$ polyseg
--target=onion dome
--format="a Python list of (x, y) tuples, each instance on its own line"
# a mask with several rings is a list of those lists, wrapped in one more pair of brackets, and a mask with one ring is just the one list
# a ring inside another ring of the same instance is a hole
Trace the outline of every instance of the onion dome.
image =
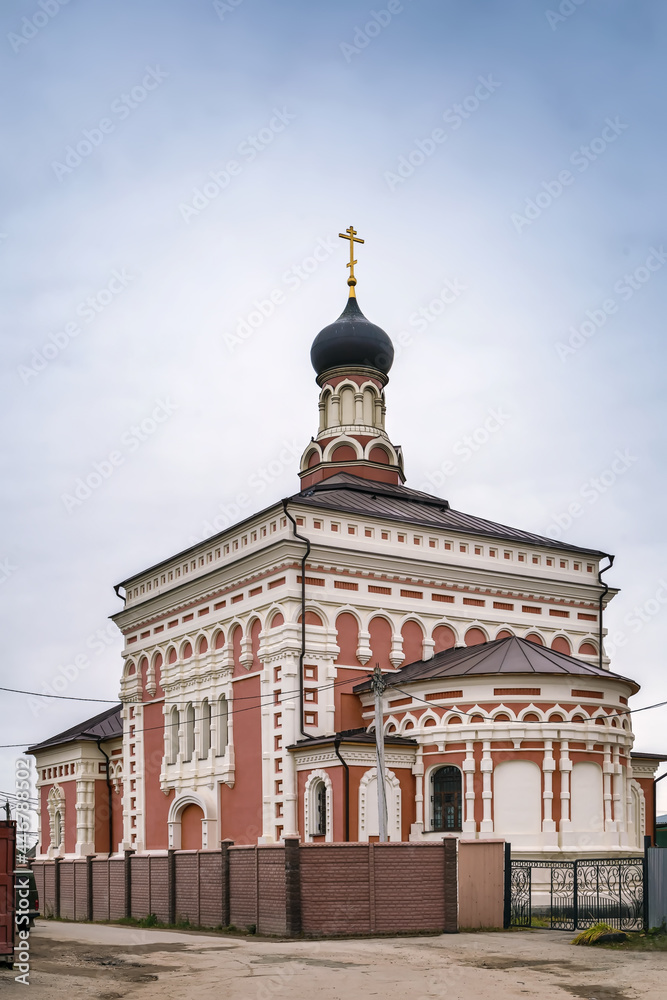
[(372, 368), (386, 375), (391, 368), (394, 357), (394, 349), (390, 338), (386, 332), (366, 319), (359, 307), (352, 288), (352, 293), (342, 314), (335, 322), (325, 327), (316, 337), (311, 348), (311, 361), (318, 376), (331, 369), (343, 367)]

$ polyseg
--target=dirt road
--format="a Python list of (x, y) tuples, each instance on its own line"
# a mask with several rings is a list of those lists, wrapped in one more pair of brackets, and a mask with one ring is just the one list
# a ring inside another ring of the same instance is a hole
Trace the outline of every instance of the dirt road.
[[(583, 1000), (664, 1000), (667, 995), (667, 953), (631, 953), (570, 946), (568, 933), (541, 931), (449, 935), (433, 937), (323, 941), (279, 941), (98, 925), (51, 922), (39, 920), (31, 936), (31, 991), (40, 1000), (135, 1000), (312, 1000), (359, 1000), (370, 997), (392, 1000), (439, 998), (450, 1000), (555, 1000), (573, 997)], [(0, 968), (0, 995), (8, 1000), (26, 996), (25, 987), (14, 982), (14, 973)]]

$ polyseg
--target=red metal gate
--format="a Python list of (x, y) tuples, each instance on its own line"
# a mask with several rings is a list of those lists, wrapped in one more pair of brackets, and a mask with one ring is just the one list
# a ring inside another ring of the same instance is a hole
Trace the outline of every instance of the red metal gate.
[(14, 895), (14, 877), (16, 842), (16, 824), (12, 821), (0, 821), (0, 962), (13, 963), (14, 939), (14, 930), (15, 926), (14, 915), (15, 900)]

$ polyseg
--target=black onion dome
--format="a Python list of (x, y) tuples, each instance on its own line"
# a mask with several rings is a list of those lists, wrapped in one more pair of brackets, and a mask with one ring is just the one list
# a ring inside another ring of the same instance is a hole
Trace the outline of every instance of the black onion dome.
[(337, 320), (320, 331), (313, 343), (311, 350), (311, 361), (318, 376), (324, 372), (333, 368), (362, 366), (376, 369), (385, 374), (389, 373), (394, 357), (394, 350), (391, 340), (385, 331), (376, 325), (368, 321), (359, 308), (356, 298), (350, 297), (342, 314)]

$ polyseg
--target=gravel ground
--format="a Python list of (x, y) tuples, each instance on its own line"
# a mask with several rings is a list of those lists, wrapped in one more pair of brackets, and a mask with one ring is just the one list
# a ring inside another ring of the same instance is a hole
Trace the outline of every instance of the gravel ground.
[[(534, 996), (546, 1000), (574, 997), (584, 1000), (664, 1000), (667, 996), (667, 953), (632, 953), (571, 946), (568, 932), (520, 931), (402, 938), (302, 941), (245, 938), (101, 925), (40, 921), (32, 931), (30, 986), (39, 1000), (119, 1000), (126, 997), (141, 1000), (312, 1000), (356, 1000), (373, 996), (389, 1000), (440, 998), (451, 1000), (523, 1000)], [(25, 987), (14, 982), (15, 973), (0, 967), (0, 996), (8, 998), (26, 996)]]

